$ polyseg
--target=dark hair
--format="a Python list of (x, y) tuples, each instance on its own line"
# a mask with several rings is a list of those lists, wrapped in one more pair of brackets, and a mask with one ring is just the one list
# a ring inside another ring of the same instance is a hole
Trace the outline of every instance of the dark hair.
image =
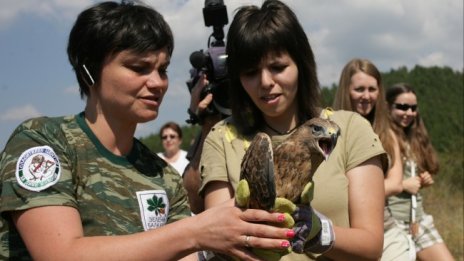
[[(438, 173), (439, 169), (439, 164), (437, 156), (429, 137), (427, 130), (418, 110), (417, 110), (415, 119), (407, 128), (400, 127), (394, 120), (392, 126), (398, 138), (402, 155), (406, 155), (414, 158), (421, 172), (425, 170), (432, 174)], [(404, 93), (413, 93), (417, 98), (417, 95), (412, 86), (406, 83), (397, 83), (387, 89), (386, 94), (386, 98), (390, 111), (398, 96)]]
[(256, 131), (264, 122), (263, 115), (253, 102), (244, 89), (240, 81), (240, 73), (257, 66), (269, 53), (275, 53), (287, 52), (297, 65), (298, 69), (298, 89), (297, 93), (299, 118), (300, 122), (318, 115), (318, 107), (320, 100), (320, 90), (316, 70), (316, 65), (313, 53), (307, 37), (294, 12), (282, 2), (275, 0), (266, 0), (261, 7), (251, 6), (240, 7), (237, 12), (229, 28), (227, 39), (226, 51), (228, 56), (227, 64), (231, 82), (230, 94), (232, 114), (237, 125), (239, 132), (246, 134)]
[(160, 129), (159, 134), (161, 138), (162, 136), (162, 134), (165, 129), (169, 129), (167, 128), (174, 130), (178, 135), (180, 140), (181, 138), (182, 140), (182, 131), (180, 127), (177, 123), (171, 121), (164, 124)]
[(84, 70), (88, 71), (95, 83), (99, 82), (101, 71), (105, 59), (124, 50), (129, 50), (140, 54), (145, 52), (156, 51), (165, 47), (168, 49), (169, 55), (172, 55), (174, 44), (173, 36), (170, 28), (160, 13), (153, 9), (145, 5), (139, 5), (132, 3), (103, 2), (89, 8), (80, 13), (70, 33), (67, 50), (69, 60), (75, 72), (80, 88), (80, 93), (82, 98), (89, 95), (89, 86), (93, 85)]
[(388, 88), (386, 92), (386, 98), (387, 102), (389, 105), (393, 105), (398, 95), (405, 93), (412, 93), (417, 96), (416, 92), (415, 91), (412, 87), (412, 86), (406, 83), (396, 83)]

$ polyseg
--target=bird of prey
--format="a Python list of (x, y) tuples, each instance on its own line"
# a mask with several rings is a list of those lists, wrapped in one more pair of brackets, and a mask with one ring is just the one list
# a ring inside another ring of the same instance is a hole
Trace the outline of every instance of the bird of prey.
[(283, 197), (295, 203), (299, 203), (300, 197), (304, 187), (311, 181), (314, 173), (323, 160), (327, 159), (335, 146), (337, 138), (340, 134), (340, 130), (337, 124), (331, 120), (320, 118), (312, 118), (300, 126), (281, 143), (277, 145), (273, 148), (270, 137), (267, 134), (260, 132), (255, 136), (246, 152), (241, 164), (240, 182), (245, 179), (248, 184), (249, 195), (245, 197), (246, 202), (242, 202), (242, 194), (236, 195), (237, 204), (242, 207), (260, 209), (271, 210), (277, 197)]

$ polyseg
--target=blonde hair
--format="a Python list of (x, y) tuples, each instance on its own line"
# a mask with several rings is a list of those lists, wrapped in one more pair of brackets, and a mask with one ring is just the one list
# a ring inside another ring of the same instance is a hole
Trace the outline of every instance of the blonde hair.
[(379, 90), (379, 95), (372, 111), (365, 117), (371, 124), (375, 132), (379, 137), (383, 146), (390, 158), (394, 160), (394, 147), (393, 149), (394, 139), (390, 124), (389, 113), (385, 99), (385, 91), (382, 84), (381, 74), (375, 65), (368, 59), (355, 58), (348, 62), (344, 67), (341, 74), (338, 87), (335, 96), (333, 106), (334, 110), (342, 110), (355, 111), (351, 102), (349, 88), (351, 83), (351, 79), (353, 75), (359, 72), (362, 72), (376, 79)]

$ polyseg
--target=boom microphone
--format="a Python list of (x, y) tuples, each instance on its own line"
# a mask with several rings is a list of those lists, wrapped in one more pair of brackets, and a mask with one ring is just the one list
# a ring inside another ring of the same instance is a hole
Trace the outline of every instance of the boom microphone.
[(191, 53), (190, 58), (189, 57), (190, 62), (194, 68), (199, 69), (203, 68), (207, 63), (208, 59), (204, 53), (202, 52), (204, 51), (195, 51)]

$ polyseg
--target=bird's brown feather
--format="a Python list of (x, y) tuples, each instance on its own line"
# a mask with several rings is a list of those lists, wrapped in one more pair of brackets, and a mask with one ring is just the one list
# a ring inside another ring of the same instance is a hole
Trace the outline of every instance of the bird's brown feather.
[(258, 133), (254, 138), (246, 152), (241, 164), (241, 175), (240, 179), (246, 179), (250, 187), (250, 199), (248, 208), (263, 209), (270, 210), (273, 206), (276, 195), (274, 176), (274, 167), (272, 145), (270, 137), (264, 133)]
[(330, 120), (319, 118), (313, 118), (300, 126), (281, 143), (273, 148), (270, 137), (264, 133), (258, 133), (252, 141), (242, 161), (240, 179), (247, 179), (250, 190), (250, 201), (248, 208), (271, 209), (274, 203), (276, 197), (284, 197), (296, 203), (300, 200), (301, 193), (305, 185), (312, 180), (314, 173), (318, 167), (333, 149), (340, 131), (338, 125)]

